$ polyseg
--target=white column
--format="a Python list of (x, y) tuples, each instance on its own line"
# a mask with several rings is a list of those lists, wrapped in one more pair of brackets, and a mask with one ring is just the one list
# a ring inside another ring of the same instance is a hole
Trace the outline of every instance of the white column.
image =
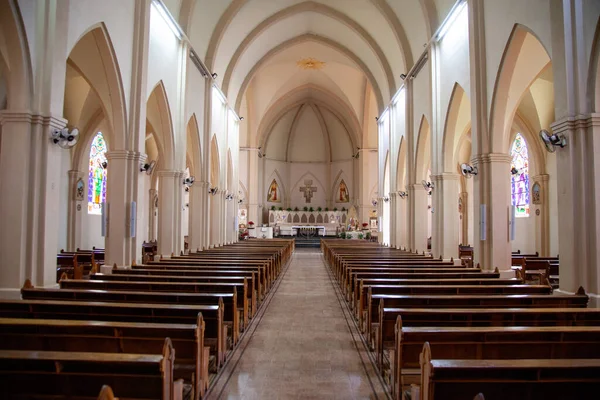
[(459, 186), (459, 175), (454, 173), (444, 173), (437, 175), (432, 175), (432, 179), (435, 184), (433, 191), (433, 219), (432, 242), (432, 253), (435, 258), (441, 256), (445, 259), (458, 258), (459, 232), (460, 227), (458, 210)]
[(395, 247), (398, 249), (406, 248), (407, 249), (409, 248), (408, 244), (407, 225), (407, 198), (402, 199), (398, 194), (394, 194), (396, 198), (396, 238)]
[(181, 230), (177, 231), (176, 217), (176, 213), (180, 213), (180, 209), (181, 205), (177, 203), (177, 189), (182, 190), (181, 173), (178, 171), (164, 170), (158, 171), (159, 183), (159, 199), (158, 222), (158, 253), (164, 257), (169, 257), (175, 253), (179, 254), (176, 237), (181, 235)]
[(409, 233), (411, 241), (409, 247), (410, 250), (420, 252), (427, 251), (427, 245), (428, 217), (427, 212), (429, 212), (427, 208), (428, 204), (427, 191), (419, 184), (408, 185), (409, 195), (409, 211), (414, 217), (414, 222), (411, 226), (411, 232)]
[(193, 252), (202, 250), (202, 229), (203, 225), (202, 206), (202, 193), (206, 191), (203, 185), (197, 182), (190, 188), (189, 195), (189, 228), (188, 232), (189, 248), (190, 252)]
[(149, 241), (157, 241), (157, 220), (156, 222), (157, 217), (158, 209), (155, 202), (155, 199), (158, 194), (156, 189), (149, 189), (149, 205), (148, 209), (149, 211), (149, 231), (148, 235)]
[(14, 290), (20, 288), (26, 279), (30, 279), (35, 286), (44, 286), (54, 284), (56, 280), (56, 267), (58, 212), (60, 172), (61, 157), (68, 157), (65, 151), (51, 143), (49, 136), (52, 129), (60, 129), (66, 125), (64, 120), (52, 117), (46, 117), (23, 112), (0, 111), (0, 122), (2, 129), (2, 144), (0, 151), (0, 192), (8, 195), (2, 196), (0, 203), (0, 289)]
[[(503, 269), (509, 268), (511, 264), (511, 246), (509, 240), (510, 196), (510, 181), (508, 174), (512, 158), (506, 154), (487, 154), (478, 156), (472, 159), (472, 163), (478, 167), (478, 174), (474, 178), (474, 238), (474, 264), (480, 263), (481, 267), (486, 270), (492, 270), (496, 267)], [(485, 231), (484, 237), (481, 232)]]
[(75, 197), (76, 185), (78, 180), (84, 176), (80, 171), (74, 170), (70, 170), (68, 173), (68, 194), (67, 233), (67, 251), (74, 251), (80, 246), (81, 230), (81, 214), (83, 211), (83, 202), (87, 200), (85, 192), (84, 195), (84, 200), (78, 201)]

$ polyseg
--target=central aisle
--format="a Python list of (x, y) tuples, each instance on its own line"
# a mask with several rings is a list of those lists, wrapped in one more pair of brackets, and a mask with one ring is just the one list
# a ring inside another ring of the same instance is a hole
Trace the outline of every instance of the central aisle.
[(251, 332), (245, 348), (241, 345), (241, 356), (236, 354), (229, 364), (212, 392), (211, 398), (236, 399), (386, 399), (385, 394), (373, 368), (354, 325), (343, 304), (338, 298), (337, 289), (331, 281), (320, 251), (313, 249), (300, 249), (294, 253), (292, 260), (266, 310), (255, 331)]

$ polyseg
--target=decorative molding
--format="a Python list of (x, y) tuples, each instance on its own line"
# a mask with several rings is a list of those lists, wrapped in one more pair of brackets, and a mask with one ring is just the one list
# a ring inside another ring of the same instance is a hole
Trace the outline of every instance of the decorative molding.
[(482, 164), (501, 163), (511, 164), (513, 158), (509, 155), (504, 153), (489, 153), (487, 154), (477, 155), (471, 159), (471, 162), (474, 166)]
[(589, 128), (593, 126), (600, 126), (600, 113), (592, 113), (592, 114), (572, 116), (566, 117), (556, 121), (551, 124), (551, 129), (554, 134), (567, 134), (571, 132), (580, 129), (585, 129)]
[(61, 129), (65, 127), (68, 121), (61, 117), (36, 114), (26, 110), (18, 111), (2, 110), (0, 113), (0, 125), (4, 125), (7, 123), (26, 123), (43, 125), (55, 129)]

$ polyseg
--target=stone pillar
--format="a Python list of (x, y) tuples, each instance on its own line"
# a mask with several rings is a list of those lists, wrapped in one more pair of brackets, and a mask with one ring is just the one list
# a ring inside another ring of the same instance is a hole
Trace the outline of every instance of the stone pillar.
[(462, 241), (461, 245), (470, 245), (469, 240), (469, 211), (468, 202), (471, 201), (468, 196), (468, 192), (460, 192), (461, 206), (461, 211), (459, 216), (461, 224), (461, 231)]
[(407, 225), (408, 227), (407, 212), (407, 198), (402, 198), (397, 194), (394, 193), (396, 200), (396, 238), (395, 247), (398, 249), (409, 248), (408, 244)]
[(201, 232), (201, 250), (205, 250), (209, 248), (209, 236), (208, 236), (210, 220), (209, 211), (209, 193), (208, 195), (209, 183), (204, 181), (196, 184), (199, 185), (200, 191), (199, 195), (201, 200), (201, 212), (203, 217), (201, 227), (199, 228)]
[[(509, 269), (511, 265), (511, 246), (509, 241), (510, 197), (510, 181), (507, 176), (512, 158), (507, 154), (488, 154), (477, 156), (472, 159), (472, 164), (478, 167), (478, 174), (474, 178), (474, 245), (474, 264), (479, 263), (484, 270), (492, 270), (496, 267), (503, 269)], [(486, 232), (482, 238), (482, 230)], [(483, 215), (486, 223), (481, 219)]]
[(396, 213), (397, 209), (397, 204), (398, 198), (396, 192), (390, 192), (389, 194), (385, 194), (389, 197), (389, 229), (390, 235), (389, 233), (390, 238), (389, 243), (390, 247), (396, 247), (396, 239), (397, 221), (398, 217)]
[[(132, 203), (136, 201), (136, 213), (139, 200), (138, 187), (140, 173), (139, 169), (141, 162), (145, 159), (145, 155), (135, 152), (124, 150), (114, 150), (106, 153), (108, 164), (107, 193), (105, 211), (107, 215), (107, 222), (105, 242), (106, 251), (105, 260), (106, 265), (129, 266), (133, 260), (141, 259), (141, 246), (142, 240), (137, 239), (137, 231), (133, 237), (131, 230), (132, 218)], [(139, 220), (140, 216), (135, 216)]]
[(150, 189), (149, 192), (149, 231), (148, 235), (149, 241), (156, 241), (158, 236), (157, 231), (157, 222), (156, 220), (158, 216), (158, 210), (157, 203), (158, 203), (157, 199), (158, 193), (156, 189)]
[(74, 251), (80, 246), (81, 230), (81, 214), (83, 211), (83, 204), (87, 199), (87, 193), (85, 189), (87, 185), (84, 186), (84, 200), (77, 200), (75, 197), (76, 186), (79, 179), (83, 177), (83, 175), (80, 171), (74, 170), (70, 170), (68, 173), (68, 194), (67, 231), (67, 251)]
[(431, 176), (434, 183), (432, 208), (433, 214), (432, 245), (432, 253), (435, 258), (441, 256), (445, 259), (458, 258), (459, 232), (458, 195), (459, 189), (459, 175), (454, 173), (443, 173)]
[[(530, 218), (534, 218), (536, 234), (536, 248), (542, 257), (547, 257), (552, 256), (550, 253), (550, 226), (549, 199), (548, 189), (549, 175), (545, 174), (542, 174), (531, 177), (530, 182), (530, 188), (531, 194), (530, 198), (531, 202), (530, 207)], [(533, 188), (536, 183), (540, 185), (540, 204), (533, 204)]]
[(52, 144), (49, 138), (50, 132), (54, 129), (62, 129), (65, 125), (65, 121), (59, 118), (34, 115), (27, 112), (0, 111), (0, 120), (2, 135), (2, 144), (0, 151), (0, 193), (6, 194), (0, 199), (0, 267), (0, 290), (9, 291), (11, 295), (18, 295), (18, 290), (27, 278), (36, 286), (44, 286), (56, 284), (56, 257), (58, 241), (57, 233), (58, 217), (59, 189), (61, 157), (68, 157), (67, 153), (59, 147)]
[(409, 247), (410, 250), (420, 252), (427, 251), (427, 224), (428, 218), (427, 214), (428, 210), (427, 208), (428, 204), (427, 192), (421, 184), (413, 184), (408, 186), (409, 193), (408, 198), (409, 213), (413, 215), (414, 221), (411, 225), (409, 235), (410, 240)]
[(189, 188), (189, 228), (188, 233), (189, 251), (193, 252), (202, 250), (203, 217), (202, 212), (203, 195), (206, 191), (204, 183), (197, 182)]
[(178, 171), (165, 170), (158, 171), (159, 187), (158, 233), (158, 253), (165, 257), (169, 257), (175, 253), (179, 253), (177, 246), (177, 241), (176, 236), (181, 236), (181, 230), (177, 230), (176, 218), (176, 214), (181, 214), (181, 204), (177, 202), (177, 197), (176, 192), (182, 189), (181, 173)]

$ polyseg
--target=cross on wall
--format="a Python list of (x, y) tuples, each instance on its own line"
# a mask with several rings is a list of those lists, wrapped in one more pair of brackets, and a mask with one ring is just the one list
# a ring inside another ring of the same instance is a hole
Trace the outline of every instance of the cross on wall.
[(304, 182), (305, 186), (299, 188), (300, 192), (303, 192), (305, 197), (306, 203), (311, 203), (311, 200), (313, 196), (313, 193), (317, 191), (317, 187), (311, 186), (312, 184), (312, 180), (305, 180)]

